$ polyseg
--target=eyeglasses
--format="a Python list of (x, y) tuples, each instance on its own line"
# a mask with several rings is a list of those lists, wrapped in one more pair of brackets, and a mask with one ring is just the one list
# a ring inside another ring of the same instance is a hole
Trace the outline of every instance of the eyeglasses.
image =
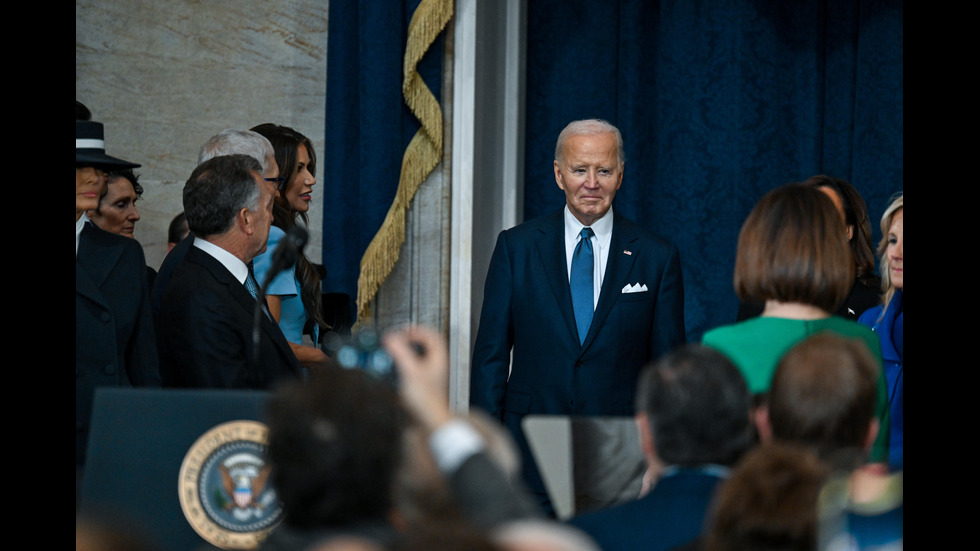
[(274, 183), (275, 187), (278, 189), (282, 188), (283, 185), (286, 180), (285, 178), (281, 177), (277, 177), (273, 178), (264, 178), (265, 181), (269, 182)]

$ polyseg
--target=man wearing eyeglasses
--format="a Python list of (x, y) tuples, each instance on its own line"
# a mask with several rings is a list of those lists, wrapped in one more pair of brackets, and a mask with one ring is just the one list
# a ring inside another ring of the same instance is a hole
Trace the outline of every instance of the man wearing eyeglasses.
[[(208, 139), (201, 148), (198, 160), (199, 165), (212, 158), (220, 156), (238, 154), (248, 155), (258, 160), (262, 168), (263, 179), (271, 186), (274, 197), (279, 197), (279, 189), (284, 179), (279, 177), (279, 168), (276, 162), (273, 147), (266, 137), (250, 130), (226, 129)], [(162, 299), (175, 269), (182, 261), (187, 252), (192, 246), (194, 235), (190, 234), (168, 253), (157, 274), (151, 294), (152, 307), (154, 320), (158, 320)]]

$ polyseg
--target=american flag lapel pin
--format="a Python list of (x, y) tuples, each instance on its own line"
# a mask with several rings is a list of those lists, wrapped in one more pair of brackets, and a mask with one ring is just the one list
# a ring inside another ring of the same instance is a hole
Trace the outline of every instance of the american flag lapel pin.
[(627, 255), (632, 255), (632, 252), (629, 250), (624, 250), (623, 253)]

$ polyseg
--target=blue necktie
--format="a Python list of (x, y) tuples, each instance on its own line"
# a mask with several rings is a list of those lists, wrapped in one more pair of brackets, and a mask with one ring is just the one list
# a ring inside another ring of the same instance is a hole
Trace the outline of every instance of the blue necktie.
[[(254, 299), (258, 300), (259, 296), (259, 287), (253, 271), (253, 265), (250, 261), (247, 265), (248, 269), (248, 274), (245, 283), (246, 288)], [(265, 301), (263, 299), (261, 306), (262, 310), (267, 317), (271, 320), (273, 319)]]
[(570, 286), (574, 313), (581, 345), (584, 342), (592, 321), (594, 309), (594, 286), (593, 281), (594, 263), (593, 259), (594, 255), (591, 238), (594, 234), (592, 228), (586, 227), (581, 230), (580, 239), (574, 251), (571, 265)]

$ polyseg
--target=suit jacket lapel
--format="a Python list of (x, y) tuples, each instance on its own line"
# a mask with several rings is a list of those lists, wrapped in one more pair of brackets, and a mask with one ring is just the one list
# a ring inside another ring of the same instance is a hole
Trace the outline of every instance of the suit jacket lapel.
[(108, 307), (100, 288), (121, 256), (123, 249), (121, 245), (108, 240), (101, 239), (100, 231), (90, 223), (83, 228), (79, 241), (79, 249), (76, 258), (76, 292), (101, 305)]
[(619, 222), (619, 216), (615, 216), (607, 263), (599, 298), (593, 317), (589, 332), (583, 345), (583, 352), (592, 343), (603, 324), (616, 303), (620, 299), (622, 287), (626, 282), (639, 252), (632, 249), (632, 243), (637, 239), (637, 235), (629, 230), (626, 224)]
[(578, 344), (578, 334), (572, 304), (569, 286), (567, 262), (565, 252), (563, 212), (559, 211), (557, 215), (539, 228), (540, 235), (536, 245), (543, 265), (543, 271), (553, 292), (556, 301), (564, 319), (570, 335), (574, 342)]
[[(256, 301), (246, 287), (233, 276), (219, 261), (196, 247), (192, 247), (186, 255), (195, 262), (203, 266), (213, 274), (217, 282), (227, 287), (229, 295), (250, 314), (254, 316), (254, 309), (256, 305)], [(273, 344), (289, 357), (293, 354), (279, 328), (264, 312), (260, 317), (260, 326), (263, 332)]]

